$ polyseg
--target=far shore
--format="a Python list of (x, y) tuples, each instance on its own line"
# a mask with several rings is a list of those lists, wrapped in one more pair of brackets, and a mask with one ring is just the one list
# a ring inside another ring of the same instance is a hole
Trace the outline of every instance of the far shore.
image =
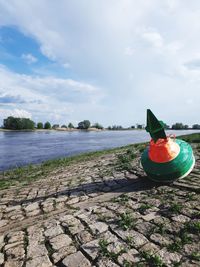
[(54, 128), (48, 129), (35, 129), (31, 130), (33, 129), (16, 130), (6, 129), (0, 128), (0, 132), (33, 132), (37, 131), (38, 132), (55, 131), (71, 132), (76, 131), (92, 131), (96, 132), (103, 131), (127, 131), (132, 130), (130, 131), (135, 130), (145, 130), (143, 129), (127, 129), (113, 130), (109, 130), (105, 128), (103, 129), (91, 128), (85, 129), (69, 128), (60, 128), (52, 129)]
[(32, 129), (16, 130), (8, 129), (0, 128), (0, 132), (34, 132), (38, 131), (37, 132), (56, 131), (64, 131), (68, 132), (79, 131), (94, 131), (98, 132), (99, 131), (104, 131), (108, 129), (99, 129), (93, 128), (85, 129), (69, 128), (60, 128), (52, 129), (54, 128), (50, 129)]
[[(130, 128), (126, 128), (118, 130), (103, 128), (104, 129), (90, 128), (86, 129), (68, 128), (60, 128), (52, 129), (54, 128), (48, 129), (33, 129), (15, 130), (0, 128), (0, 132), (48, 132), (46, 131), (51, 132), (55, 131), (70, 132), (81, 131), (85, 132), (90, 131), (96, 132), (107, 131), (136, 131), (134, 130), (140, 131), (144, 131), (145, 129)], [(200, 129), (197, 129), (189, 128), (187, 129), (167, 129), (167, 131), (174, 131), (179, 130), (177, 131), (186, 130), (191, 130), (200, 131)]]

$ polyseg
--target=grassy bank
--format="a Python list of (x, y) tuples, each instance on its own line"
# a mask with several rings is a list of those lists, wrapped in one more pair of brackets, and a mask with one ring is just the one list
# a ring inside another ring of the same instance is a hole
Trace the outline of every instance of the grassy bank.
[[(12, 186), (17, 185), (25, 185), (33, 181), (40, 179), (44, 179), (52, 172), (59, 169), (70, 165), (70, 164), (74, 164), (82, 162), (89, 161), (98, 157), (113, 153), (122, 153), (130, 150), (131, 149), (137, 150), (140, 154), (142, 152), (145, 146), (145, 143), (129, 145), (117, 148), (100, 151), (85, 153), (80, 155), (63, 158), (52, 160), (45, 161), (44, 163), (37, 165), (30, 165), (3, 172), (0, 173), (0, 189), (6, 189)], [(200, 143), (200, 133), (194, 133), (196, 134), (185, 135), (177, 137), (191, 143)], [(121, 161), (126, 160), (124, 157)]]
[(136, 148), (140, 149), (144, 147), (144, 143), (138, 144), (129, 145), (117, 148), (109, 149), (101, 151), (98, 151), (81, 154), (79, 155), (62, 158), (51, 160), (46, 161), (41, 164), (35, 165), (31, 165), (20, 167), (2, 172), (0, 174), (0, 189), (6, 189), (12, 186), (20, 184), (25, 185), (35, 180), (42, 179), (46, 178), (50, 173), (61, 168), (68, 166), (72, 164), (89, 161), (98, 157), (113, 153), (122, 153), (126, 150)]
[(200, 133), (195, 133), (188, 135), (182, 135), (177, 137), (179, 138), (186, 141), (186, 142), (191, 143), (200, 143)]

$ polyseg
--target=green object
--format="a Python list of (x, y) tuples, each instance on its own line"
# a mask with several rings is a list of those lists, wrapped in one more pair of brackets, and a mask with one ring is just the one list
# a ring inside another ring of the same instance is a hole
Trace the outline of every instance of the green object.
[(163, 122), (158, 120), (155, 116), (150, 109), (147, 109), (147, 122), (146, 131), (150, 133), (150, 135), (154, 141), (155, 142), (160, 138), (166, 138), (166, 135), (164, 129), (164, 124)]
[(171, 182), (179, 178), (182, 178), (188, 175), (194, 166), (195, 162), (192, 149), (190, 145), (184, 141), (179, 139), (176, 139), (176, 143), (180, 146), (180, 151), (177, 157), (169, 162), (161, 163), (154, 162), (149, 158), (148, 153), (149, 148), (148, 148), (143, 152), (141, 160), (141, 163), (145, 172), (150, 179), (159, 182)]
[[(189, 174), (193, 168), (195, 163), (195, 159), (193, 154), (192, 147), (186, 142), (177, 138), (174, 142), (176, 142), (180, 148), (179, 154), (173, 159), (167, 162), (156, 162), (150, 159), (149, 154), (149, 147), (146, 148), (143, 153), (141, 159), (141, 163), (144, 170), (149, 178), (154, 181), (159, 182), (171, 182), (179, 178), (183, 178)], [(166, 139), (167, 137), (164, 130), (164, 124), (161, 120), (160, 122), (151, 111), (149, 108), (147, 111), (147, 122), (146, 131), (150, 133), (152, 139), (156, 142), (159, 138)], [(159, 147), (157, 153), (160, 153)]]

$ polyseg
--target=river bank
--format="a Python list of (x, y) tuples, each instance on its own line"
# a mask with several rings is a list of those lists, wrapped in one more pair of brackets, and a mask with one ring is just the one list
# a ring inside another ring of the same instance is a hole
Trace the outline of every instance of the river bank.
[(6, 129), (0, 128), (0, 131), (3, 132), (43, 132), (60, 131), (72, 132), (75, 131), (102, 131), (106, 129), (103, 129), (89, 128), (84, 130), (83, 129), (71, 128), (60, 128), (52, 129), (54, 128), (48, 129), (35, 129), (31, 130), (33, 129), (16, 130)]
[(30, 267), (43, 265), (48, 267), (55, 266), (80, 267), (90, 267), (94, 266), (98, 267), (153, 266), (158, 267), (175, 266), (192, 267), (199, 266), (200, 260), (200, 227), (199, 223), (200, 203), (200, 135), (196, 134), (184, 137), (192, 144), (196, 160), (195, 168), (189, 176), (170, 185), (156, 184), (147, 179), (139, 164), (140, 155), (147, 144), (137, 144), (105, 151), (101, 151), (58, 160), (49, 161), (40, 165), (26, 167), (7, 172), (1, 173), (0, 208), (1, 213), (0, 224), (0, 263), (4, 266), (23, 266)]
[[(17, 132), (0, 132), (0, 171), (1, 171), (32, 164), (38, 164), (45, 161), (60, 158), (68, 157), (80, 154), (119, 147), (131, 144), (144, 142), (149, 140), (149, 134), (145, 131), (141, 130), (127, 131), (83, 131), (85, 130), (68, 132), (51, 130), (49, 131)], [(167, 135), (174, 134), (176, 135), (192, 133), (196, 131), (186, 130), (188, 131), (167, 131)]]
[[(45, 178), (49, 173), (57, 168), (63, 168), (68, 166), (71, 164), (78, 164), (81, 162), (86, 162), (96, 158), (110, 154), (114, 155), (123, 153), (128, 150), (133, 151), (137, 154), (141, 154), (143, 150), (144, 150), (148, 143), (140, 143), (138, 144), (133, 144), (125, 146), (109, 149), (92, 152), (85, 153), (78, 155), (50, 160), (45, 161), (41, 164), (37, 164), (24, 166), (5, 171), (0, 172), (0, 189), (5, 189), (16, 184), (22, 184), (39, 179)], [(200, 134), (196, 133), (192, 133), (194, 134), (180, 136), (179, 138), (181, 138), (186, 141), (190, 143), (200, 143)]]

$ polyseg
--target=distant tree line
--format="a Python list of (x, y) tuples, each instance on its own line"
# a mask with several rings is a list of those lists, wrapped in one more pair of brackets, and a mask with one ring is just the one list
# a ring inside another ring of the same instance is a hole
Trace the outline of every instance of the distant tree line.
[(200, 125), (199, 124), (195, 124), (191, 127), (194, 129), (200, 129)]
[[(189, 129), (189, 126), (187, 125), (182, 124), (184, 123), (177, 123), (173, 124), (171, 128), (176, 130), (180, 130), (184, 129), (185, 130)], [(194, 124), (193, 126), (192, 124), (192, 129), (200, 129), (200, 125), (198, 124)]]
[(129, 127), (124, 127), (120, 125), (107, 126), (109, 127), (106, 129), (111, 130), (123, 130), (138, 129), (144, 129), (145, 128), (144, 124), (137, 124), (135, 125), (137, 126), (133, 125)]
[[(50, 125), (52, 124), (48, 121), (44, 123), (39, 121), (36, 125), (35, 122), (28, 118), (18, 118), (10, 116), (8, 118), (4, 119), (3, 124), (3, 128), (7, 129), (16, 130), (23, 130), (44, 129), (55, 129), (60, 128), (60, 124), (56, 124)], [(61, 125), (61, 128), (72, 129), (74, 128), (79, 129), (86, 130), (90, 128), (103, 129), (105, 128), (100, 124), (98, 123), (97, 122), (93, 124), (88, 120), (84, 120), (79, 122), (77, 127), (74, 126), (71, 122), (65, 125), (65, 124)], [(110, 130), (119, 130), (140, 129), (144, 129), (146, 125), (142, 124), (136, 124), (126, 128), (122, 127), (124, 126), (118, 125), (108, 126), (107, 129)], [(169, 125), (165, 124), (164, 123), (165, 129), (184, 130), (189, 129), (189, 126), (179, 122), (177, 122), (170, 127)], [(194, 124), (191, 129), (200, 129), (200, 124)]]
[(35, 126), (35, 123), (31, 120), (28, 118), (17, 118), (10, 116), (6, 119), (5, 118), (3, 122), (3, 126), (5, 129), (18, 130), (24, 130), (28, 129), (33, 130)]
[[(52, 124), (48, 121), (44, 123), (43, 122), (39, 122), (36, 124), (35, 122), (28, 118), (18, 118), (10, 116), (8, 118), (4, 119), (3, 123), (3, 127), (4, 129), (17, 130), (24, 130), (43, 129), (55, 129), (60, 128), (60, 125), (59, 124), (55, 124), (51, 125)], [(72, 129), (74, 128), (86, 130), (90, 128), (90, 127), (98, 129), (103, 129), (103, 127), (101, 124), (97, 123), (94, 123), (92, 126), (89, 120), (84, 120), (78, 123), (78, 127), (75, 127), (71, 122), (66, 125), (62, 124), (61, 128)]]
[(190, 127), (187, 125), (182, 124), (184, 123), (176, 123), (172, 125), (172, 129), (180, 130), (184, 129), (188, 129)]

